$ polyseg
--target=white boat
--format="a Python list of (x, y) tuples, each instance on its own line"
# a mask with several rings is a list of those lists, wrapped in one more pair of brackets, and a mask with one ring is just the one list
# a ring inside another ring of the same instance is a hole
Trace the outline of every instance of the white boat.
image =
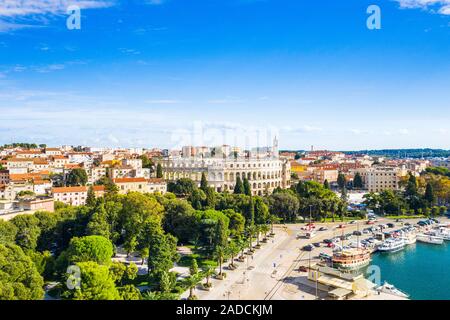
[(442, 237), (426, 234), (418, 234), (417, 237), (417, 241), (432, 244), (443, 244), (443, 240), (444, 241)]
[(409, 298), (409, 295), (403, 292), (392, 285), (386, 282), (384, 282), (384, 284), (375, 289), (381, 292), (382, 292), (394, 295), (405, 298)]
[(415, 233), (412, 232), (402, 233), (401, 237), (406, 245), (410, 245), (416, 243), (417, 237)]
[(405, 243), (403, 239), (401, 238), (392, 238), (385, 240), (382, 244), (377, 247), (377, 250), (383, 252), (395, 252), (403, 249), (405, 245)]
[(433, 235), (440, 237), (447, 241), (450, 241), (450, 233), (448, 229), (446, 228), (442, 228), (442, 227), (433, 232)]

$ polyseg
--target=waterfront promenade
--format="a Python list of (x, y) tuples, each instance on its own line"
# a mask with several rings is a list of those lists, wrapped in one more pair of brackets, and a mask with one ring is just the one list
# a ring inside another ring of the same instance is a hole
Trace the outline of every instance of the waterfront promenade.
[[(299, 265), (307, 266), (311, 263), (318, 262), (318, 254), (323, 253), (332, 254), (332, 249), (322, 245), (311, 252), (301, 251), (302, 247), (310, 243), (321, 242), (325, 239), (341, 235), (343, 230), (336, 227), (342, 222), (316, 224), (317, 229), (323, 226), (329, 230), (319, 232), (313, 239), (298, 238), (298, 234), (302, 232), (303, 224), (278, 225), (275, 229), (275, 237), (265, 244), (254, 254), (253, 258), (249, 257), (246, 262), (239, 263), (237, 269), (233, 271), (224, 269), (228, 277), (224, 280), (212, 279), (213, 287), (209, 292), (199, 288), (194, 292), (200, 300), (299, 300), (326, 299), (326, 293), (316, 290), (307, 279), (307, 273), (298, 271)], [(374, 294), (363, 299), (386, 300), (397, 300), (402, 298), (384, 293)], [(358, 229), (358, 224), (345, 224), (344, 233), (351, 233)], [(392, 222), (392, 220), (380, 218), (376, 224)], [(367, 227), (362, 220), (359, 224), (360, 230)], [(185, 292), (181, 298), (187, 298), (189, 292)], [(414, 225), (418, 220), (407, 220)], [(363, 235), (361, 239), (366, 238), (372, 235)], [(400, 222), (395, 225), (401, 227)]]

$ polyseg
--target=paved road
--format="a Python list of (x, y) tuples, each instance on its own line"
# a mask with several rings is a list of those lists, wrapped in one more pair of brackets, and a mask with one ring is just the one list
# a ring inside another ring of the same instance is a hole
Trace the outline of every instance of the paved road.
[[(220, 300), (229, 299), (238, 300), (242, 299), (255, 300), (291, 300), (316, 299), (316, 290), (312, 289), (306, 285), (306, 274), (298, 271), (299, 265), (306, 265), (317, 260), (319, 252), (331, 253), (331, 249), (324, 247), (317, 249), (312, 253), (301, 251), (302, 246), (315, 242), (320, 242), (327, 238), (331, 238), (343, 234), (351, 233), (359, 228), (361, 230), (368, 227), (363, 221), (356, 224), (346, 224), (344, 230), (336, 228), (342, 222), (316, 224), (317, 229), (324, 225), (329, 230), (318, 232), (314, 239), (298, 239), (297, 235), (301, 232), (305, 224), (280, 225), (275, 228), (276, 236), (255, 253), (253, 259), (249, 258), (246, 262), (240, 263), (238, 269), (233, 271), (227, 270), (227, 278), (223, 280), (213, 280), (213, 288), (210, 292), (199, 289), (195, 292), (199, 299), (210, 300)], [(380, 218), (376, 224), (392, 222), (392, 220)], [(414, 225), (419, 219), (407, 220)], [(401, 227), (401, 223), (395, 223), (396, 227)], [(182, 297), (188, 297), (186, 292)]]

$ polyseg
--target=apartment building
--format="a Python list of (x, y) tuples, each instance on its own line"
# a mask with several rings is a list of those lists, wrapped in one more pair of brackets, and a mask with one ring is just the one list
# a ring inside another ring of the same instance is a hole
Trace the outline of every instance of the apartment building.
[[(75, 186), (71, 187), (60, 187), (52, 188), (52, 193), (55, 201), (59, 201), (74, 206), (85, 205), (86, 203), (88, 188), (90, 187), (84, 186)], [(100, 197), (104, 195), (104, 186), (93, 186), (94, 192), (96, 197)]]
[(363, 180), (365, 180), (365, 188), (370, 192), (380, 192), (386, 190), (398, 190), (400, 186), (399, 185), (400, 179), (408, 173), (404, 168), (396, 167), (374, 167), (367, 170)]
[(163, 194), (167, 192), (167, 186), (166, 182), (162, 179), (148, 179), (141, 177), (136, 178), (120, 178), (112, 179), (119, 189), (119, 194), (125, 194), (129, 192), (151, 193), (155, 192), (159, 192)]

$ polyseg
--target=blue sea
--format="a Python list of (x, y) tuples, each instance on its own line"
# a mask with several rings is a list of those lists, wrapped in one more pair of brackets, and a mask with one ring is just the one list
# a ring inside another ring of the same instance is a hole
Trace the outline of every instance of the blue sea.
[(450, 300), (450, 242), (446, 241), (441, 245), (436, 245), (421, 243), (417, 243), (412, 245), (408, 245), (405, 249), (395, 253), (375, 253), (372, 257), (372, 264), (380, 267), (382, 284), (385, 280), (404, 292), (408, 293), (413, 300), (439, 300), (441, 299)]

